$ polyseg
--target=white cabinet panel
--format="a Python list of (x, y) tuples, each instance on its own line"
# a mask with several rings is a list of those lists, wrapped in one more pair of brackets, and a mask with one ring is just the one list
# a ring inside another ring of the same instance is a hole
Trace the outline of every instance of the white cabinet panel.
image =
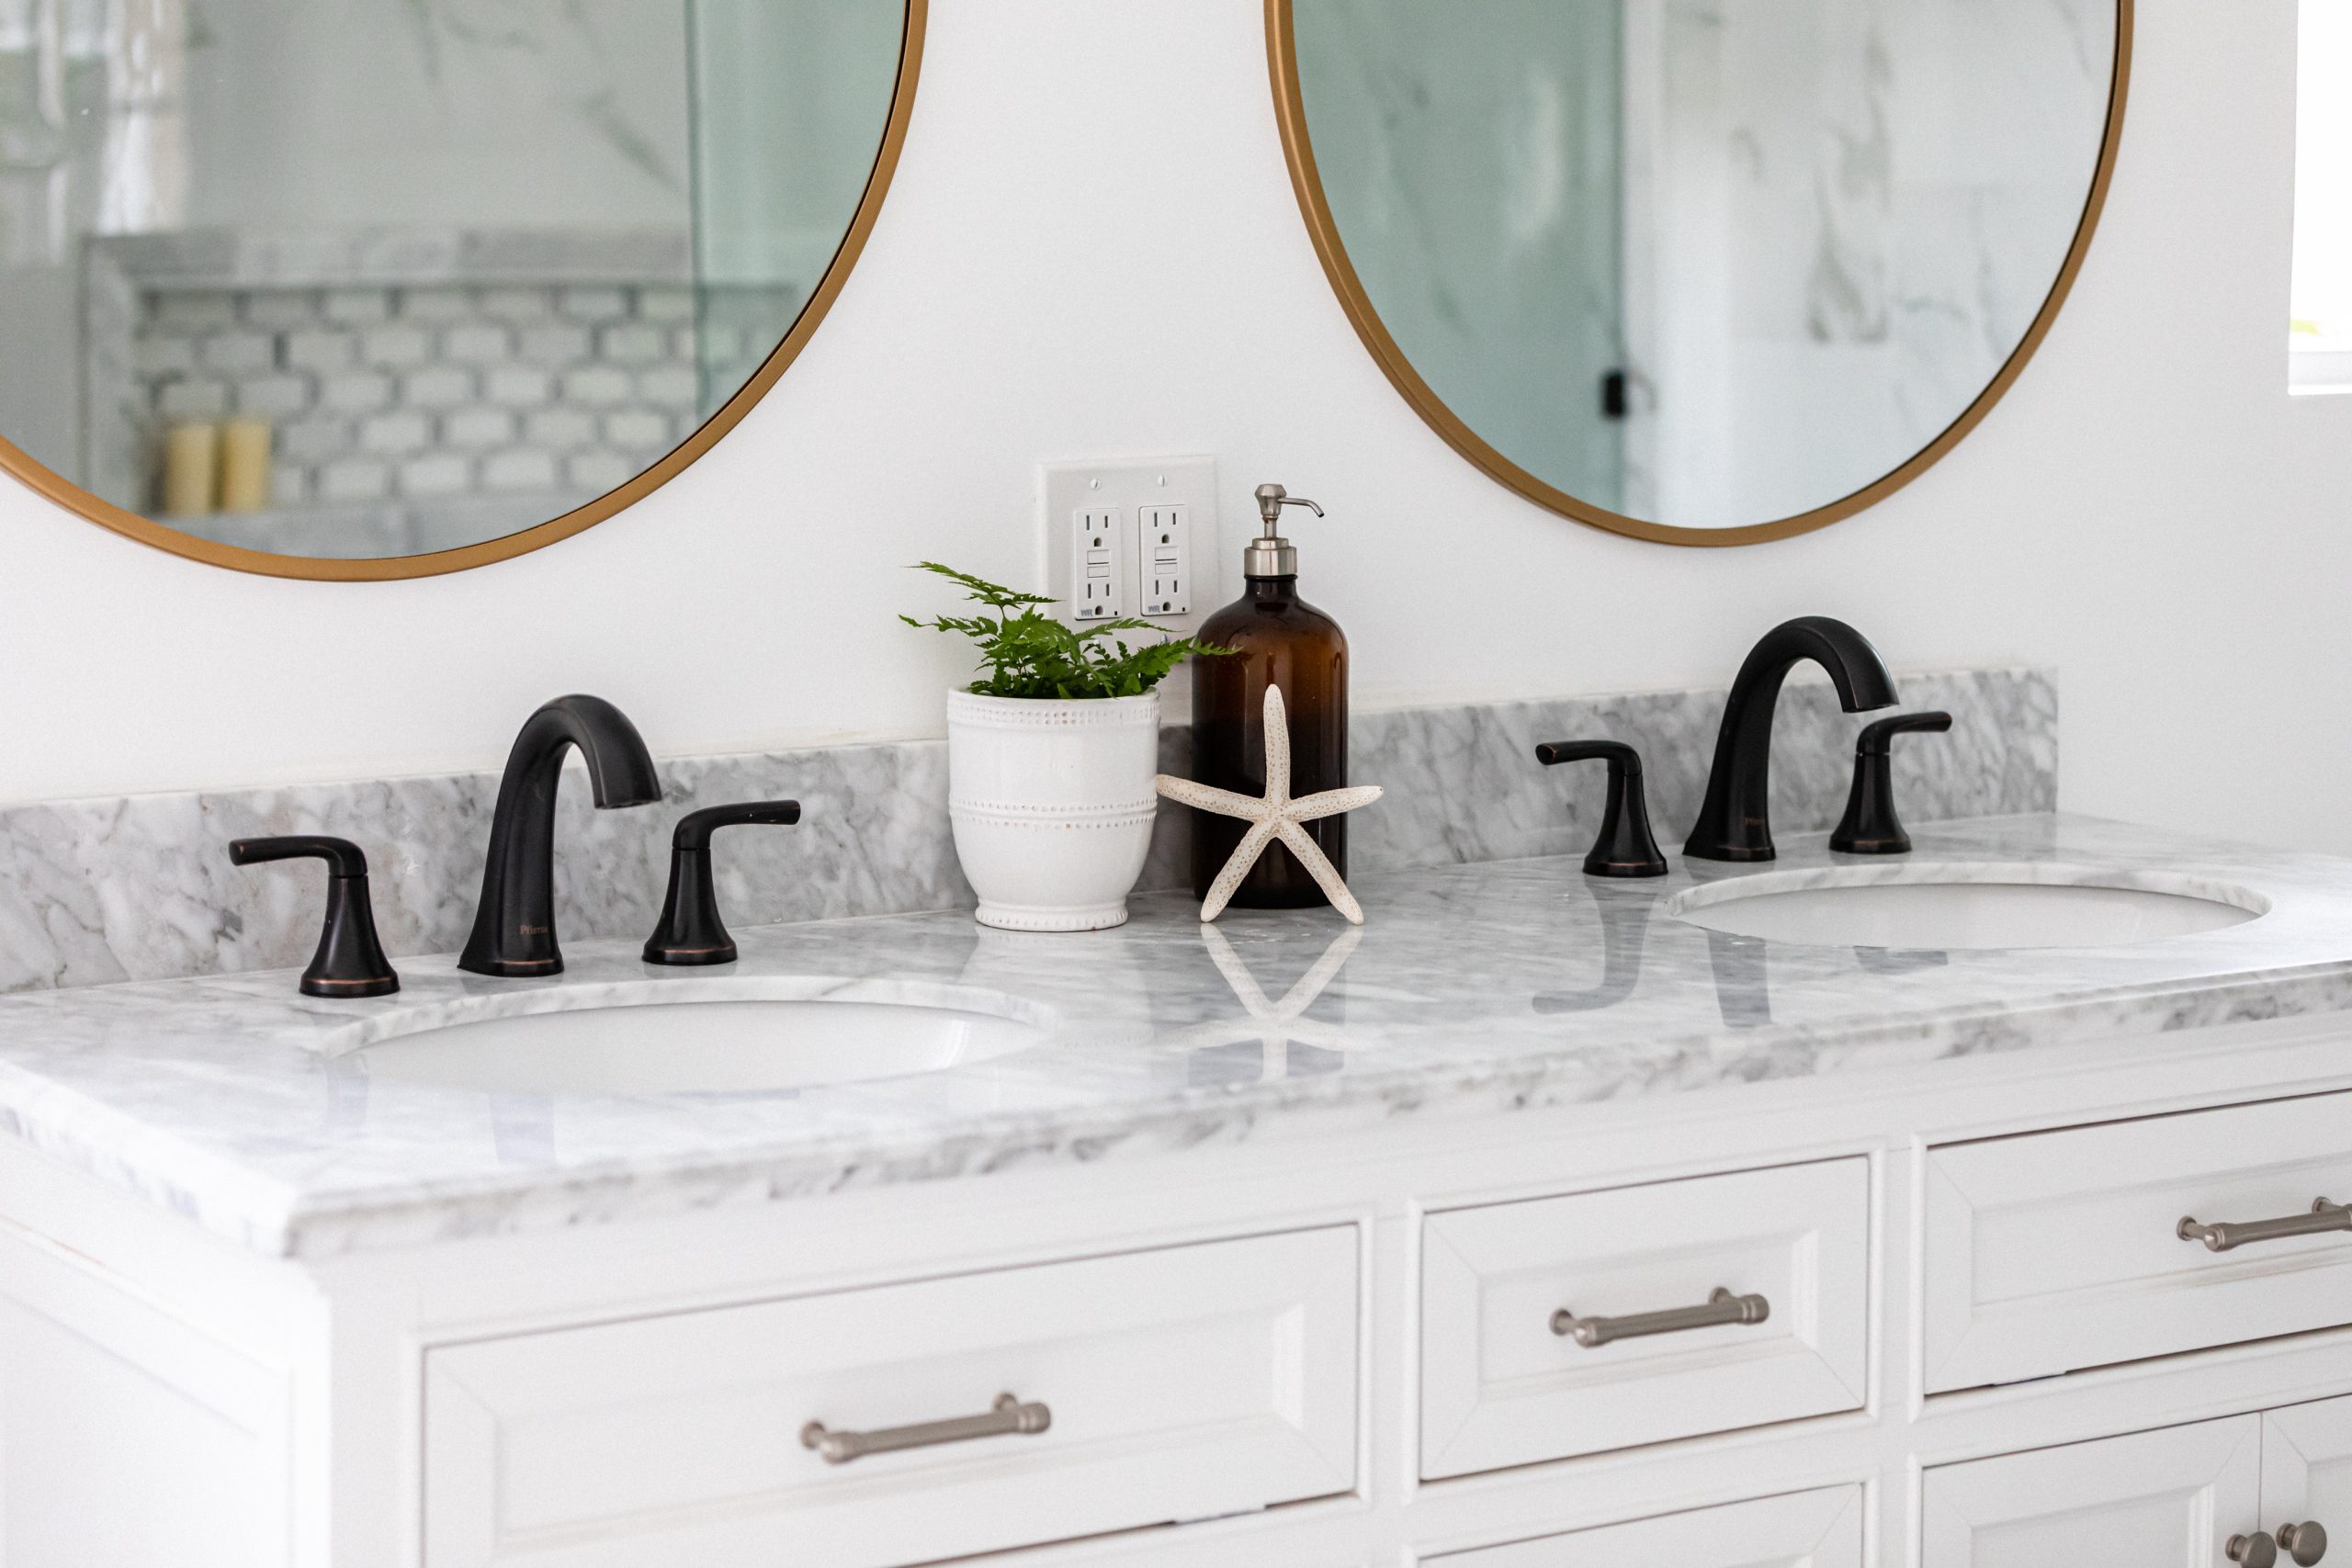
[(2352, 1201), (2352, 1095), (2331, 1094), (1939, 1147), (1929, 1152), (1924, 1222), (1926, 1384), (1931, 1393), (2352, 1323), (2352, 1230), (2256, 1242), (2219, 1253), (2178, 1235), (2180, 1221), (2241, 1223), (2311, 1213), (2315, 1198)]
[(2283, 1525), (2316, 1520), (2335, 1540), (2327, 1549), (2327, 1561), (2352, 1560), (2352, 1398), (2337, 1398), (2278, 1408), (2264, 1416), (2262, 1528), (2276, 1534)]
[[(605, 1325), (435, 1349), (426, 1358), (425, 1500), (429, 1568), (528, 1562), (535, 1568), (765, 1568), (785, 1562), (877, 1568), (1252, 1508), (1352, 1488), (1357, 1438), (1358, 1232), (1340, 1226)], [(1033, 1435), (996, 1435), (828, 1463), (802, 1441), (807, 1423), (865, 1433), (983, 1414), (1004, 1393), (1047, 1406), (1051, 1425)]]
[(1706, 1508), (1430, 1559), (1443, 1568), (1627, 1568), (1631, 1565), (1673, 1564), (1675, 1568), (1860, 1568), (1864, 1555), (1860, 1487), (1843, 1486)]
[(0, 1568), (277, 1568), (288, 1561), (289, 1392), (283, 1373), (254, 1363), (98, 1275), (0, 1230)]
[[(1867, 1161), (1854, 1158), (1441, 1213), (1425, 1223), (1422, 1289), (1422, 1474), (1434, 1478), (1860, 1407), (1866, 1386), (1870, 1187)], [(1703, 1304), (1716, 1289), (1768, 1302), (1765, 1319), (1586, 1344), (1555, 1330), (1555, 1313), (1615, 1318)]]
[(2245, 1416), (1935, 1468), (1925, 1480), (1922, 1568), (2229, 1568), (2223, 1551), (2230, 1536), (2263, 1529), (2258, 1514), (2262, 1417)]

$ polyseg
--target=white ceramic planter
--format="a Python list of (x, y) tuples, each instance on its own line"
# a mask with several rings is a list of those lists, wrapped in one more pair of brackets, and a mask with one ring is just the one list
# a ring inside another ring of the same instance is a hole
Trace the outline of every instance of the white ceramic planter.
[(1088, 931), (1121, 925), (1127, 918), (1125, 901), (1143, 868), (1157, 812), (1154, 786), (1159, 728), (1159, 696), (1072, 701), (1001, 698), (957, 691), (948, 697), (950, 808), (958, 859), (979, 900), (976, 917), (982, 924), (1015, 931)]

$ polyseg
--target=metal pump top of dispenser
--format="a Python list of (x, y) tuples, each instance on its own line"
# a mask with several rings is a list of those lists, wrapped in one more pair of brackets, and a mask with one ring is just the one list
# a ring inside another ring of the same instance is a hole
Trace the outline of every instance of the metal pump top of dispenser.
[(1320, 518), (1324, 509), (1309, 499), (1289, 496), (1282, 484), (1271, 483), (1258, 485), (1255, 494), (1263, 525), (1264, 534), (1250, 541), (1244, 551), (1244, 576), (1250, 578), (1295, 577), (1297, 572), (1297, 552), (1290, 541), (1278, 534), (1281, 511), (1284, 505), (1306, 506)]

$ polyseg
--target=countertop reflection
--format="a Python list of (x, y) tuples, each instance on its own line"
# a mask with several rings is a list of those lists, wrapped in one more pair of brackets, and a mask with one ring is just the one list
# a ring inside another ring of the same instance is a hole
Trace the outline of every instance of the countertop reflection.
[[(572, 944), (570, 974), (545, 983), (487, 980), (458, 972), (447, 958), (403, 961), (404, 992), (379, 1003), (305, 999), (284, 974), (114, 986), (0, 998), (0, 1125), (59, 1158), (265, 1254), (310, 1256), (453, 1235), (631, 1217), (1046, 1163), (1120, 1157), (1271, 1135), (1291, 1114), (1314, 1111), (1318, 1134), (1431, 1110), (1480, 1114), (1866, 1071), (1930, 1073), (1940, 1060), (2215, 1021), (2352, 1008), (2352, 861), (2247, 849), (2079, 818), (2027, 816), (1917, 828), (1916, 861), (1993, 861), (2196, 874), (2244, 884), (2272, 901), (2268, 914), (2230, 930), (2105, 949), (1945, 952), (1789, 945), (1702, 931), (1660, 907), (1680, 890), (1741, 872), (1717, 865), (1641, 883), (1587, 878), (1574, 857), (1453, 866), (1361, 877), (1368, 925), (1351, 929), (1329, 911), (1236, 912), (1204, 929), (1182, 895), (1145, 897), (1124, 929), (1079, 936), (988, 931), (958, 911), (739, 931), (744, 960), (726, 974), (649, 969), (629, 942)], [(708, 999), (799, 996), (1009, 1009), (1043, 1032), (1039, 1045), (943, 1072), (752, 1093), (582, 1098), (463, 1090), (370, 1075), (358, 1049), (488, 997), (560, 996), (576, 1006), (655, 985)], [(1815, 836), (1785, 844), (1776, 872), (1840, 863)]]

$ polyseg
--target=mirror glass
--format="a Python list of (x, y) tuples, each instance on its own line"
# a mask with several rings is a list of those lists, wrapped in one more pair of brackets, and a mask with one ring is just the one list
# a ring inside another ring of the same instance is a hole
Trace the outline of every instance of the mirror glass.
[(2129, 0), (1272, 0), (1287, 139), (1309, 220), (1336, 285), (1384, 367), (1448, 439), (1507, 482), (1573, 516), (1654, 537), (1725, 530), (1786, 531), (1904, 468), (2006, 382), (2062, 295), (2102, 186)]
[(910, 81), (922, 9), (908, 0), (0, 0), (0, 431), (20, 472), (31, 464), (181, 538), (330, 561), (412, 557), (510, 538), (688, 459), (672, 455), (752, 382), (812, 304), (820, 314), (880, 192), (896, 101)]

